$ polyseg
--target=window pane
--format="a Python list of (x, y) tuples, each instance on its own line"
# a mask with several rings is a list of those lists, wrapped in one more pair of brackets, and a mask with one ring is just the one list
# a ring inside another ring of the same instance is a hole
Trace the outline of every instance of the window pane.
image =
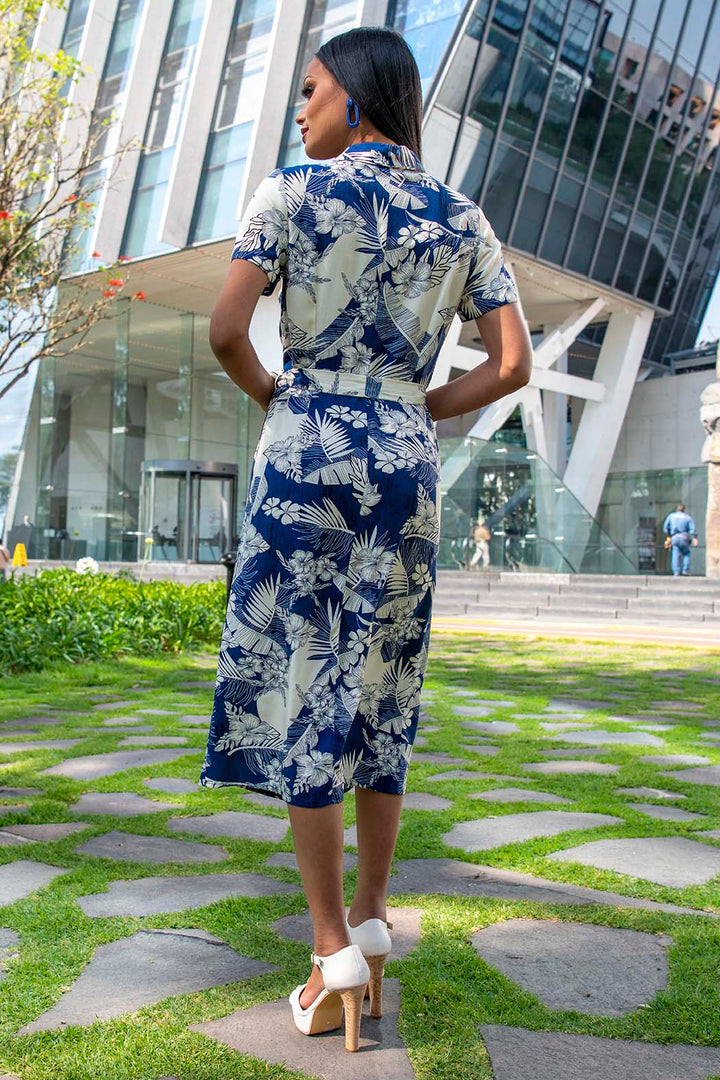
[(610, 112), (607, 118), (592, 176), (592, 183), (599, 188), (608, 191), (615, 176), (630, 118), (624, 110), (611, 106)]
[(467, 122), (464, 126), (459, 149), (449, 180), (450, 185), (460, 190), (476, 201), (484, 180), (492, 137), (492, 133), (488, 128), (473, 122)]
[[(464, 0), (398, 0), (391, 16), (391, 25), (403, 36), (413, 52), (419, 67), (424, 93), (436, 74), (441, 60), (464, 7)], [(487, 10), (487, 0), (477, 6)]]
[(636, 293), (639, 284), (638, 277), (640, 269), (647, 247), (652, 225), (651, 220), (642, 215), (637, 214), (634, 219), (629, 233), (627, 245), (618, 277), (617, 282), (618, 287), (629, 293)]
[(604, 196), (590, 188), (587, 192), (568, 262), (570, 268), (580, 273), (587, 274), (597, 241), (600, 225), (607, 201)]
[(580, 91), (581, 80), (579, 74), (559, 67), (555, 74), (537, 149), (537, 155), (551, 162), (559, 159), (566, 141), (570, 123), (577, 96)]
[(565, 250), (580, 197), (581, 185), (574, 180), (567, 176), (563, 175), (560, 180), (553, 204), (547, 229), (541, 251), (542, 257), (559, 264), (563, 261)]
[(549, 78), (549, 64), (526, 50), (522, 54), (510, 96), (502, 133), (504, 140), (523, 149), (529, 150), (538, 123), (539, 115)]
[(652, 140), (652, 129), (639, 120), (635, 120), (623, 163), (616, 191), (616, 197), (632, 205), (636, 196), (638, 184), (649, 153)]
[[(653, 302), (666, 261), (669, 256), (672, 239), (672, 232), (668, 229), (660, 227), (655, 231), (648, 254), (642, 281), (638, 290), (638, 295), (649, 302)], [(634, 258), (628, 246), (628, 257), (624, 260), (623, 271), (626, 277), (634, 279), (633, 284), (637, 286), (636, 280), (640, 265), (640, 258)], [(643, 252), (647, 245), (647, 233), (641, 245)], [(624, 285), (619, 280), (618, 284), (627, 291), (632, 291)], [(634, 227), (631, 239), (636, 231)], [(646, 229), (649, 223), (645, 222)]]
[(555, 170), (536, 160), (531, 169), (512, 240), (513, 245), (529, 252), (535, 252), (547, 206)]
[(556, 53), (567, 5), (567, 0), (535, 0), (527, 32), (526, 39), (528, 45), (547, 58), (553, 60)]
[(569, 170), (574, 175), (581, 179), (585, 177), (592, 153), (596, 145), (604, 108), (606, 104), (605, 98), (589, 90), (584, 94), (568, 151), (568, 162)]
[(501, 142), (496, 149), (490, 181), (484, 201), (483, 209), (499, 239), (506, 240), (508, 227), (521, 182), (527, 163), (527, 156)]
[(667, 174), (672, 152), (672, 145), (665, 139), (660, 139), (655, 142), (649, 167), (642, 193), (640, 206), (646, 213), (655, 214)]
[(608, 284), (612, 281), (617, 267), (617, 262), (627, 229), (629, 215), (627, 209), (615, 202), (612, 207), (599, 247), (597, 256), (592, 274), (593, 278)]
[(487, 47), (480, 61), (481, 70), (477, 88), (471, 100), (468, 114), (471, 119), (480, 121), (494, 130), (507, 90), (511, 69), (517, 47), (507, 36), (492, 29), (488, 37)]

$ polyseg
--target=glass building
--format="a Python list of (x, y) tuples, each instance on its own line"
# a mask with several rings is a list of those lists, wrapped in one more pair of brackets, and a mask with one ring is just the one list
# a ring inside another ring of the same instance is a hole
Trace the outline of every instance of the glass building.
[[(71, 0), (63, 12), (39, 21), (35, 46), (47, 52), (61, 47), (91, 67), (92, 122), (108, 154), (133, 138), (140, 145), (95, 194), (95, 223), (84, 237), (71, 271), (88, 272), (123, 255), (131, 291), (145, 294), (145, 301), (122, 300), (70, 358), (46, 358), (29, 379), (0, 401), (0, 518), (7, 542), (27, 541), (32, 558), (216, 562), (236, 534), (261, 413), (220, 370), (207, 345), (208, 319), (223, 280), (238, 218), (257, 184), (270, 170), (306, 160), (295, 122), (305, 68), (322, 41), (355, 25), (388, 25), (402, 33), (419, 61), (425, 101), (423, 156), (428, 171), (478, 202), (506, 247), (536, 347), (535, 369), (529, 387), (481, 412), (439, 425), (445, 461), (443, 562), (450, 567), (466, 560), (473, 523), (480, 514), (493, 525), (493, 564), (498, 568), (651, 573), (665, 569), (660, 524), (673, 503), (685, 499), (701, 523), (706, 489), (696, 397), (712, 375), (686, 366), (679, 376), (671, 355), (692, 348), (720, 268), (720, 90), (720, 0), (234, 0)], [(439, 358), (435, 384), (475, 366), (485, 356), (476, 326), (457, 322)], [(251, 331), (259, 356), (270, 370), (278, 367), (277, 298), (261, 298)]]

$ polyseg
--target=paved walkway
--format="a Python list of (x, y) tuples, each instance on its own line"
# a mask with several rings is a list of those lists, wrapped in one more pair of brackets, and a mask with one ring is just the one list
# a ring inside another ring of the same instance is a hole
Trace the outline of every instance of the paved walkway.
[(484, 634), (488, 633), (531, 638), (544, 637), (553, 639), (566, 638), (588, 641), (613, 641), (631, 643), (661, 644), (667, 646), (680, 645), (720, 654), (720, 632), (717, 627), (688, 624), (666, 627), (662, 625), (634, 624), (624, 622), (553, 618), (549, 621), (538, 618), (531, 620), (511, 616), (501, 619), (479, 619), (475, 618), (439, 616), (433, 619), (432, 629), (435, 634), (445, 633)]

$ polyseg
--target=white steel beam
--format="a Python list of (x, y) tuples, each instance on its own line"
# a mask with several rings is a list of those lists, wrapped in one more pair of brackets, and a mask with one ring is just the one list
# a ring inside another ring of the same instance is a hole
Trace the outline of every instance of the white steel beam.
[[(117, 143), (141, 145), (152, 105), (157, 76), (173, 7), (173, 0), (153, 0), (145, 4), (136, 36), (136, 44), (126, 86), (124, 106), (119, 121)], [(98, 222), (95, 246), (104, 260), (110, 262), (118, 257), (132, 196), (133, 188), (140, 157), (139, 152), (132, 152), (125, 155), (110, 182), (106, 185), (98, 205)]]
[(388, 0), (360, 0), (358, 7), (357, 25), (364, 26), (384, 26), (387, 13), (388, 4)]
[(600, 402), (604, 400), (606, 393), (606, 387), (601, 383), (595, 380), (569, 374), (565, 372), (551, 369), (547, 370), (533, 370), (530, 385), (543, 390), (552, 391), (560, 395), (571, 396), (591, 401)]
[(171, 168), (162, 215), (158, 227), (158, 240), (179, 248), (186, 246), (201, 176), (207, 144), (213, 120), (218, 89), (222, 75), (228, 41), (233, 26), (234, 4), (226, 0), (210, 0), (205, 5), (202, 24), (197, 46), (197, 54), (191, 77), (187, 100)]
[(63, 35), (67, 17), (67, 11), (65, 7), (60, 8), (55, 4), (45, 3), (40, 13), (32, 46), (34, 52), (53, 54), (59, 50)]
[(546, 369), (550, 367), (565, 353), (569, 347), (577, 338), (582, 331), (605, 306), (605, 302), (603, 298), (598, 297), (586, 302), (578, 304), (577, 308), (564, 322), (553, 329), (534, 350), (533, 367), (539, 369)]

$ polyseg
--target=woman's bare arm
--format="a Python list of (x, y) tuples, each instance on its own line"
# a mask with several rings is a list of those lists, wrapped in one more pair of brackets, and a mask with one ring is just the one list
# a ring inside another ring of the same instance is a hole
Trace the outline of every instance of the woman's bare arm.
[(275, 387), (273, 378), (260, 362), (249, 337), (250, 323), (259, 299), (268, 282), (268, 275), (255, 264), (242, 259), (236, 259), (231, 262), (223, 288), (212, 312), (209, 331), (209, 340), (212, 351), (231, 379), (266, 411)]
[(426, 403), (434, 421), (446, 419), (477, 410), (519, 389), (528, 383), (532, 367), (532, 345), (525, 320), (519, 303), (510, 303), (494, 309), (475, 320), (488, 354), (487, 360), (465, 374), (428, 392)]

